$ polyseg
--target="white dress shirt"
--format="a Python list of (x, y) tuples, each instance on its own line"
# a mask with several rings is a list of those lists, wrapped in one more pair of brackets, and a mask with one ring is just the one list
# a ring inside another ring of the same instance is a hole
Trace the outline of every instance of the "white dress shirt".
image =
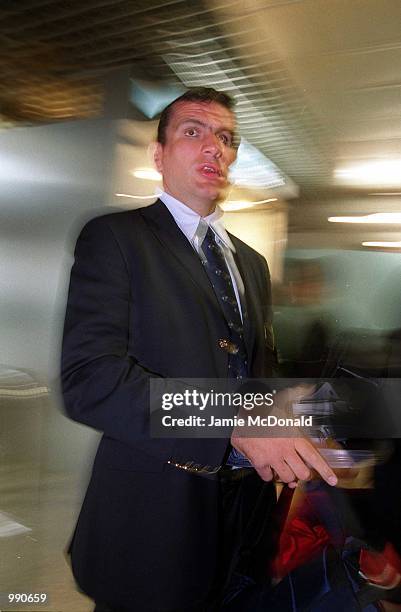
[(194, 249), (203, 260), (203, 255), (201, 246), (209, 227), (213, 230), (217, 242), (223, 253), (230, 274), (239, 308), (242, 320), (242, 315), (241, 298), (244, 299), (244, 285), (238, 269), (234, 259), (235, 248), (223, 224), (222, 220), (223, 212), (219, 206), (217, 205), (213, 213), (203, 218), (193, 210), (166, 192), (161, 192), (159, 198), (166, 206), (180, 229), (184, 234)]

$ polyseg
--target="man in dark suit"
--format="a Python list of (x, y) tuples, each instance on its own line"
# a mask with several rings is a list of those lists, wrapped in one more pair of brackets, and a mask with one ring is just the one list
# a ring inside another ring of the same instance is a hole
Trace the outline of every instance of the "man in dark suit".
[[(222, 504), (220, 479), (198, 476), (187, 469), (189, 462), (211, 466), (224, 465), (233, 447), (250, 459), (259, 488), (275, 474), (294, 487), (296, 479), (309, 478), (309, 466), (316, 468), (327, 481), (335, 476), (311, 444), (305, 439), (222, 439), (152, 439), (149, 435), (149, 382), (152, 377), (179, 378), (223, 378), (231, 376), (238, 332), (244, 356), (235, 371), (253, 378), (270, 376), (272, 363), (270, 285), (267, 264), (259, 254), (224, 230), (217, 205), (226, 193), (228, 168), (236, 157), (235, 118), (230, 97), (222, 93), (203, 88), (189, 91), (165, 109), (160, 120), (154, 163), (163, 176), (164, 192), (156, 203), (146, 208), (96, 218), (85, 226), (77, 243), (69, 293), (63, 345), (62, 378), (66, 410), (72, 418), (104, 432), (94, 463), (92, 476), (71, 545), (72, 566), (78, 585), (98, 603), (98, 610), (122, 610), (128, 612), (187, 612), (214, 609), (224, 573), (222, 565)], [(214, 286), (205, 271), (202, 249), (207, 231), (216, 243), (240, 320), (240, 332), (227, 318)]]

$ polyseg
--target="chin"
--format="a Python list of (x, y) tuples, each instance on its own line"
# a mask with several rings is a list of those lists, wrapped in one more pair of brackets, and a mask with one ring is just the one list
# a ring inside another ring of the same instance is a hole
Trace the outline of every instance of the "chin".
[(219, 191), (216, 195), (215, 193), (214, 201), (217, 205), (218, 204), (222, 202), (226, 199), (227, 195), (227, 191)]
[(205, 190), (205, 195), (207, 194), (211, 201), (215, 202), (219, 202), (225, 199), (226, 194), (226, 190), (211, 187), (207, 190)]

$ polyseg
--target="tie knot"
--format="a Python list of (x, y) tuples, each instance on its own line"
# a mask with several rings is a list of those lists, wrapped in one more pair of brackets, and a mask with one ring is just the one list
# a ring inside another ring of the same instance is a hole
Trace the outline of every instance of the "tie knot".
[(211, 265), (215, 268), (227, 268), (224, 260), (224, 255), (222, 250), (216, 239), (216, 236), (213, 230), (209, 227), (206, 234), (201, 246), (202, 251), (205, 258), (209, 265)]

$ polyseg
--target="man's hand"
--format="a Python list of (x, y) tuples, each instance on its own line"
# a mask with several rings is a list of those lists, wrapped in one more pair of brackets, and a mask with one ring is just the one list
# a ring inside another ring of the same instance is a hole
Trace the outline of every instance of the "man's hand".
[(237, 437), (233, 435), (231, 439), (231, 445), (248, 458), (261, 478), (265, 481), (270, 481), (276, 476), (291, 488), (296, 486), (298, 480), (309, 480), (311, 476), (311, 469), (315, 470), (331, 486), (337, 485), (337, 478), (333, 471), (310, 441), (303, 437), (283, 438), (253, 438)]

